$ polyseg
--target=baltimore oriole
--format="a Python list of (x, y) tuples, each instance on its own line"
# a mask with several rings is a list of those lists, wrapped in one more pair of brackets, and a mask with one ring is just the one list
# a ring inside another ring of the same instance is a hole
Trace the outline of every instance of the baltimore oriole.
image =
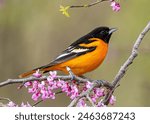
[(69, 67), (74, 74), (80, 76), (85, 73), (88, 72), (89, 72), (97, 68), (103, 61), (107, 53), (108, 49), (108, 44), (111, 36), (114, 31), (116, 31), (116, 29), (114, 28), (102, 27), (98, 27), (79, 39), (73, 43), (59, 55), (52, 61), (48, 64), (37, 68), (31, 71), (24, 73), (19, 76), (20, 78), (28, 76), (34, 73), (38, 68), (41, 72), (45, 73), (53, 70), (57, 70), (62, 71), (66, 73), (68, 73), (68, 72), (65, 67)]

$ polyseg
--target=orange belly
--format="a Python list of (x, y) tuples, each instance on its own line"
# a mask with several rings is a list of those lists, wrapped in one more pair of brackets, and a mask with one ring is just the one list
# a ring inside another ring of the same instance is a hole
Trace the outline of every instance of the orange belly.
[(81, 46), (88, 46), (86, 47), (95, 46), (93, 45), (97, 46), (95, 50), (86, 54), (82, 55), (78, 57), (62, 63), (54, 66), (49, 69), (52, 70), (58, 70), (62, 71), (66, 73), (68, 73), (66, 69), (66, 66), (70, 67), (73, 73), (77, 75), (81, 75), (87, 72), (89, 72), (97, 68), (103, 61), (106, 56), (108, 49), (108, 44), (104, 43), (106, 42), (100, 41), (96, 41), (96, 42), (86, 45), (85, 44)]

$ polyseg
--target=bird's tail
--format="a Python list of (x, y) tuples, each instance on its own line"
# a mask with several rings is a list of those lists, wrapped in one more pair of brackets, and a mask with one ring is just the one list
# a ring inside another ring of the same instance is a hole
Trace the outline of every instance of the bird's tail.
[(55, 70), (55, 66), (53, 69), (53, 66), (49, 64), (47, 65), (46, 65), (36, 68), (32, 70), (19, 75), (19, 78), (23, 78), (31, 75), (37, 71), (39, 69), (42, 73), (46, 73), (50, 71)]
[(19, 75), (19, 78), (23, 78), (31, 75), (37, 71), (35, 70), (31, 70), (33, 71), (26, 72), (22, 74)]

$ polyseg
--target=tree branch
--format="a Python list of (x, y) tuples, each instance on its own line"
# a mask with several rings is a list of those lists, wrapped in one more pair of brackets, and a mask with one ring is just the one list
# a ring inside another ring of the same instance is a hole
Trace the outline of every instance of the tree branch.
[(125, 62), (121, 67), (117, 74), (116, 75), (113, 81), (112, 80), (113, 89), (108, 92), (108, 93), (103, 100), (103, 103), (106, 105), (108, 105), (109, 101), (110, 98), (113, 93), (117, 87), (120, 83), (121, 78), (122, 79), (126, 72), (128, 68), (133, 62), (136, 57), (137, 57), (138, 53), (138, 49), (144, 37), (148, 32), (150, 29), (150, 23), (149, 21), (147, 25), (142, 32), (140, 34), (135, 42), (133, 47), (132, 50), (131, 54)]
[[(49, 77), (47, 76), (43, 76), (39, 78), (37, 78), (32, 76), (30, 77), (19, 79), (9, 79), (0, 83), (0, 87), (1, 87), (12, 84), (23, 83), (31, 81), (36, 81), (34, 80), (41, 81), (45, 80)], [(112, 88), (112, 85), (108, 82), (104, 80), (93, 80), (84, 78), (74, 75), (73, 79), (74, 77), (74, 81), (75, 80), (79, 83), (84, 83), (90, 81), (90, 82), (94, 82), (98, 83), (103, 86), (110, 88)], [(64, 80), (64, 81), (68, 80), (72, 80), (72, 76), (70, 75), (66, 75), (62, 76), (58, 76), (54, 79), (57, 80)]]
[(95, 5), (99, 4), (105, 1), (110, 1), (108, 0), (98, 0), (94, 2), (89, 4), (83, 5), (73, 5), (69, 7), (72, 8), (80, 8), (87, 7), (91, 7)]
[[(0, 97), (0, 101), (4, 100), (5, 101), (10, 102), (12, 101), (8, 98), (4, 97)], [(7, 104), (4, 104), (0, 102), (0, 107), (7, 107)]]

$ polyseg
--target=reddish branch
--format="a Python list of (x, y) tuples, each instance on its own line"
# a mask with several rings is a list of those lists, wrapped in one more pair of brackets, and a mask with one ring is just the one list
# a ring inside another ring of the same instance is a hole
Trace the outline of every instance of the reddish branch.
[(73, 5), (69, 7), (72, 8), (80, 8), (87, 7), (91, 7), (95, 5), (99, 4), (105, 1), (110, 1), (108, 0), (98, 0), (94, 2), (89, 4), (83, 5)]

